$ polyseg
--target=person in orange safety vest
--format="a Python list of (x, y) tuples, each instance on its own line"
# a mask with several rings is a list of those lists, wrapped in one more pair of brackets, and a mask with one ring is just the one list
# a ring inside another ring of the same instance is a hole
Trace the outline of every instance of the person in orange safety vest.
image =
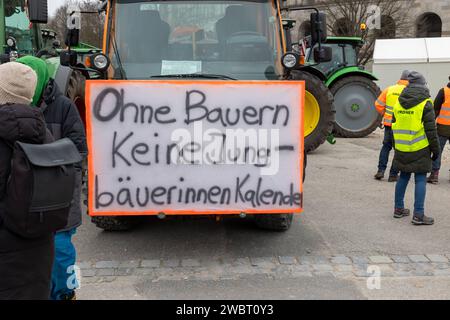
[[(408, 84), (407, 78), (411, 71), (405, 70), (402, 74), (400, 79), (396, 84), (385, 89), (375, 102), (375, 109), (383, 116), (384, 134), (383, 145), (379, 157), (378, 171), (374, 177), (376, 180), (380, 180), (384, 178), (385, 172), (386, 171), (390, 152), (393, 147), (393, 134), (392, 130), (393, 108), (397, 102), (401, 94)], [(398, 171), (391, 167), (388, 182), (396, 182), (398, 179)]]
[(437, 128), (440, 146), (442, 151), (437, 159), (433, 161), (433, 165), (432, 172), (428, 178), (428, 182), (434, 184), (438, 184), (439, 172), (441, 167), (441, 163), (442, 153), (448, 140), (450, 143), (450, 83), (448, 83), (446, 87), (442, 88), (437, 95), (434, 103), (434, 107), (437, 125)]

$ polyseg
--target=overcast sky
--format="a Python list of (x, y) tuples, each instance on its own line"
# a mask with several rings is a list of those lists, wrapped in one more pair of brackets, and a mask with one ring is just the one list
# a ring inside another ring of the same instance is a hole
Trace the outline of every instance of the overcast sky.
[[(66, 0), (48, 0), (48, 3), (49, 15), (52, 16), (55, 14), (56, 10), (66, 2)], [(89, 0), (92, 1), (97, 1), (95, 0)]]
[(65, 3), (65, 0), (49, 0), (48, 3), (49, 11), (49, 15), (52, 16), (53, 16), (57, 9), (58, 8)]

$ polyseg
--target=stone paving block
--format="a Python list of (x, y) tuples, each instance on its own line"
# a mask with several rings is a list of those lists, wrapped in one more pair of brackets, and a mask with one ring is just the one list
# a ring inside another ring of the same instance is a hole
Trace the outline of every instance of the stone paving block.
[(119, 266), (119, 262), (117, 261), (100, 261), (95, 264), (95, 268), (100, 269), (110, 269), (117, 268)]
[(335, 256), (331, 258), (331, 263), (336, 264), (347, 265), (351, 265), (352, 263), (351, 259), (349, 257), (345, 256)]
[(390, 257), (386, 256), (372, 256), (370, 257), (369, 258), (370, 262), (374, 264), (386, 264), (393, 263), (393, 261)]
[(122, 261), (120, 262), (118, 267), (121, 268), (138, 268), (140, 264), (140, 261), (136, 260), (131, 260), (129, 261)]
[(96, 270), (94, 269), (83, 269), (85, 270), (81, 270), (81, 277), (94, 277), (96, 274)]
[(305, 255), (306, 256), (302, 256), (298, 257), (298, 261), (302, 264), (329, 264), (330, 262), (330, 261), (327, 257), (323, 256), (319, 256)]
[(114, 275), (119, 276), (128, 276), (133, 274), (134, 269), (132, 268), (119, 268), (115, 269)]
[(294, 265), (291, 270), (293, 271), (291, 272), (309, 272), (313, 270), (313, 267), (310, 265)]
[(197, 259), (183, 259), (181, 262), (181, 266), (184, 267), (200, 267), (201, 265), (200, 261)]
[(167, 259), (162, 261), (162, 265), (166, 267), (172, 267), (170, 268), (179, 267), (180, 265), (180, 260), (178, 259)]
[(283, 265), (290, 265), (297, 264), (297, 259), (295, 257), (289, 256), (279, 256), (278, 259), (279, 259), (279, 263)]
[(370, 262), (369, 258), (368, 257), (356, 256), (352, 256), (351, 258), (354, 264), (358, 264), (360, 265), (365, 264), (369, 264)]
[(313, 264), (313, 269), (316, 271), (324, 272), (329, 271), (329, 272), (334, 271), (333, 266), (328, 264)]
[[(247, 266), (251, 265), (250, 263), (250, 259), (247, 257), (243, 258), (232, 259), (231, 262), (232, 265), (235, 266), (247, 265)], [(229, 259), (228, 261), (230, 261)]]
[(354, 268), (353, 269), (353, 265), (341, 264), (334, 266), (335, 270), (335, 271), (342, 272), (352, 272)]
[(430, 262), (430, 260), (424, 255), (408, 255), (409, 259), (413, 262), (419, 263), (420, 262)]
[(433, 263), (430, 265), (432, 265), (434, 269), (446, 269), (450, 268), (450, 264), (448, 263)]
[(396, 271), (410, 271), (414, 269), (413, 265), (410, 263), (394, 263), (393, 265), (392, 263), (392, 268)]
[(334, 271), (333, 273), (335, 277), (340, 278), (349, 278), (354, 276), (353, 272), (343, 271)]
[[(381, 276), (382, 277), (389, 277), (393, 276), (394, 272), (394, 270), (391, 266), (390, 264), (382, 264), (378, 266), (380, 270)], [(374, 271), (370, 270), (368, 271), (372, 271), (372, 272)]]
[(412, 271), (400, 270), (398, 271), (394, 271), (393, 276), (396, 277), (411, 277), (413, 276), (413, 272)]
[(426, 257), (432, 262), (441, 263), (439, 262), (446, 263), (449, 261), (447, 257), (445, 255), (433, 254), (427, 254)]
[(274, 259), (270, 257), (256, 257), (250, 259), (251, 263), (252, 266), (259, 267), (272, 267), (276, 264), (274, 264)]
[(392, 255), (394, 256), (390, 256), (392, 260), (396, 263), (409, 263), (412, 261), (407, 257), (409, 256), (397, 255)]
[(139, 268), (134, 270), (134, 275), (139, 276), (145, 276), (154, 275), (154, 269), (152, 268)]
[(450, 268), (446, 269), (437, 269), (433, 270), (433, 275), (436, 276), (450, 276)]
[(108, 276), (114, 276), (115, 274), (115, 269), (111, 268), (107, 268), (103, 269), (97, 269), (97, 274), (95, 275), (99, 276), (103, 276), (101, 277)]
[(140, 266), (143, 268), (156, 268), (160, 267), (161, 263), (162, 262), (158, 259), (154, 259), (152, 260), (142, 260)]
[(315, 271), (311, 274), (313, 274), (313, 276), (330, 277), (335, 277), (335, 276), (334, 272), (330, 271)]
[(77, 262), (76, 265), (77, 266), (82, 270), (87, 269), (91, 269), (93, 266), (92, 262), (88, 261), (85, 261), (81, 262)]

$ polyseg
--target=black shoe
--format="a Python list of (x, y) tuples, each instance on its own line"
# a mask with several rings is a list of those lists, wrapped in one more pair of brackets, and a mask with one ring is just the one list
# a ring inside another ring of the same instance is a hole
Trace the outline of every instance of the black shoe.
[(60, 299), (63, 300), (78, 300), (76, 299), (76, 295), (75, 291), (73, 291), (70, 293), (61, 295)]
[(390, 175), (388, 179), (388, 182), (397, 182), (398, 180), (398, 175)]
[(424, 215), (420, 217), (415, 215), (414, 216), (412, 220), (412, 224), (417, 225), (433, 225), (434, 223), (434, 219), (430, 217)]
[(394, 218), (398, 218), (397, 219), (409, 216), (410, 214), (410, 210), (408, 209), (395, 209), (394, 212)]
[(380, 180), (384, 178), (384, 171), (381, 171), (379, 170), (374, 177), (376, 180)]
[(430, 175), (427, 180), (428, 183), (434, 184), (438, 184), (439, 178), (439, 171), (433, 171)]

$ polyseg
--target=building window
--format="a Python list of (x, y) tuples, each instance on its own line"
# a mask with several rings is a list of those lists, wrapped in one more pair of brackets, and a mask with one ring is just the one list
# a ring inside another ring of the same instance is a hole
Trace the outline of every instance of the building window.
[(416, 32), (416, 36), (420, 38), (435, 37), (442, 37), (442, 21), (438, 14), (432, 13), (424, 13), (417, 19), (416, 28), (417, 26)]
[(395, 21), (392, 17), (384, 15), (381, 18), (381, 29), (377, 31), (377, 38), (382, 39), (391, 39), (396, 37), (396, 25)]

